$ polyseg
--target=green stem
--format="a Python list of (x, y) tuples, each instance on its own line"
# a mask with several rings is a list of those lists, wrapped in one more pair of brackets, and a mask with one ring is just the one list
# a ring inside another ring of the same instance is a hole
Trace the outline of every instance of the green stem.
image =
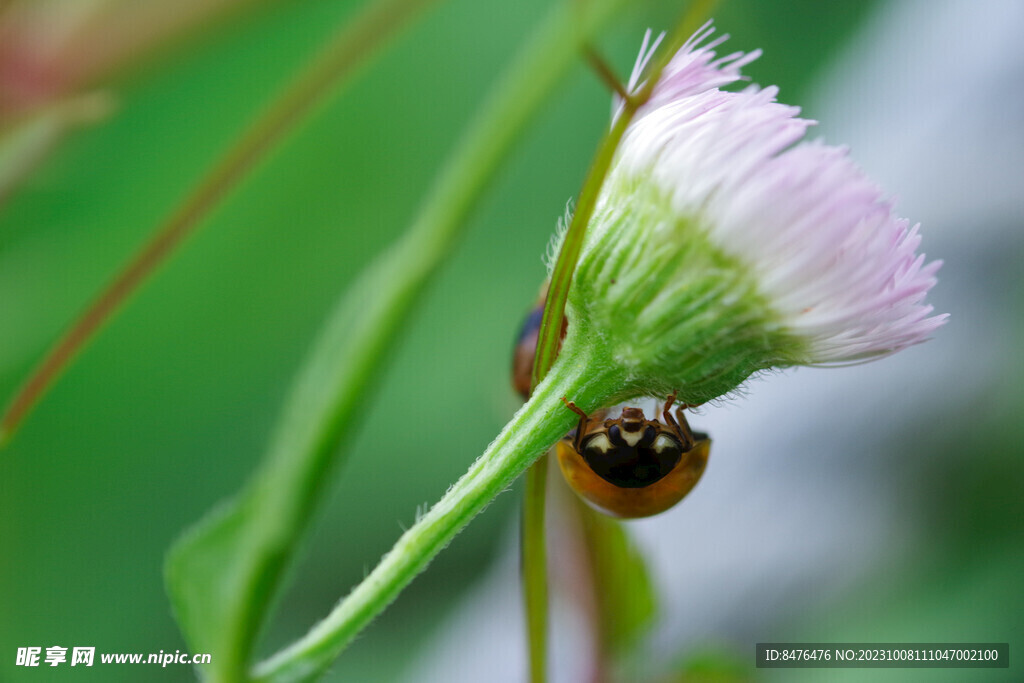
[(546, 482), (549, 459), (544, 454), (530, 468), (525, 478), (521, 531), (521, 565), (529, 660), (529, 680), (533, 683), (542, 683), (546, 680), (547, 650), (547, 563), (545, 521)]
[[(537, 350), (534, 363), (532, 384), (536, 386), (547, 374), (558, 354), (565, 304), (576, 263), (583, 243), (584, 233), (615, 152), (636, 107), (627, 114), (623, 112), (600, 146), (579, 196), (574, 214), (560, 251), (553, 273), (539, 333)], [(532, 468), (526, 480), (522, 526), (523, 572), (522, 576), (526, 615), (530, 678), (533, 683), (543, 683), (546, 679), (547, 645), (547, 569), (545, 539), (545, 479), (548, 458), (542, 457)]]
[[(582, 406), (600, 406), (621, 384), (622, 380), (607, 362), (595, 357), (577, 356), (574, 361), (560, 362), (483, 454), (434, 507), (408, 530), (368, 576), (322, 621), (300, 640), (257, 667), (254, 678), (265, 683), (282, 683), (305, 680), (320, 671), (431, 561), (471, 519), (504, 490), (543, 452), (566, 433), (578, 418), (561, 403), (561, 396), (573, 395)], [(594, 368), (606, 368), (602, 373)]]
[[(578, 198), (576, 206), (552, 272), (534, 360), (532, 385), (536, 386), (547, 375), (559, 352), (566, 300), (583, 244), (586, 230), (621, 140), (639, 108), (648, 101), (663, 69), (682, 43), (699, 25), (709, 13), (716, 0), (694, 0), (677, 25), (673, 38), (650, 69), (645, 85), (635, 94), (624, 93), (610, 69), (591, 48), (587, 47), (587, 55), (599, 75), (624, 97), (622, 109), (599, 147)], [(529, 669), (532, 683), (543, 683), (546, 679), (547, 643), (547, 600), (545, 530), (545, 478), (547, 466), (546, 457), (534, 464), (526, 478), (522, 527), (523, 583), (529, 653)]]

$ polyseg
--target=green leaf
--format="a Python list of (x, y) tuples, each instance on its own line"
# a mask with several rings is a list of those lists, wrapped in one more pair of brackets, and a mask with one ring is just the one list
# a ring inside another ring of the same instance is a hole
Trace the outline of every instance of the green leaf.
[(613, 657), (625, 655), (649, 627), (656, 612), (657, 599), (644, 558), (632, 541), (621, 523), (595, 511), (582, 503), (577, 503), (591, 565), (602, 649)]
[[(157, 229), (134, 257), (120, 269), (110, 283), (77, 318), (29, 375), (0, 417), (0, 448), (64, 369), (133, 292), (169, 257), (223, 199), (318, 103), (372, 54), (415, 15), (418, 9), (433, 0), (377, 0), (368, 4), (354, 20), (347, 23), (303, 69), (254, 121)], [(0, 197), (2, 201), (4, 160), (0, 158)], [(28, 150), (38, 155), (42, 150)]]
[(99, 93), (92, 93), (57, 103), (37, 112), (19, 125), (0, 130), (0, 207), (21, 183), (72, 128), (93, 122), (105, 116), (112, 106), (107, 97)]
[(664, 676), (656, 679), (657, 683), (744, 683), (754, 680), (756, 671), (752, 664), (752, 657), (742, 655), (734, 650), (722, 647), (705, 646), (688, 655), (677, 664), (671, 668), (671, 672)]

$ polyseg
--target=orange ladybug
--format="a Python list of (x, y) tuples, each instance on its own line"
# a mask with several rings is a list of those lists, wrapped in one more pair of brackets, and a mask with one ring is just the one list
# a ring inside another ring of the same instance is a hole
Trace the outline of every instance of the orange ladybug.
[(571, 402), (563, 398), (567, 406), (581, 417), (573, 439), (561, 439), (556, 448), (559, 465), (566, 480), (575, 492), (599, 510), (614, 517), (629, 518), (645, 517), (661, 513), (675, 505), (692, 490), (706, 469), (711, 441), (706, 434), (691, 431), (683, 412), (685, 406), (677, 409), (675, 417), (669, 412), (676, 398), (674, 393), (667, 400), (662, 411), (664, 422), (645, 419), (642, 409), (626, 407), (618, 418), (594, 422)]

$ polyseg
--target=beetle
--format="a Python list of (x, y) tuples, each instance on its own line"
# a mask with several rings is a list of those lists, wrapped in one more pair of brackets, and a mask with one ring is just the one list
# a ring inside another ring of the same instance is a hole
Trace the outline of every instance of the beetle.
[(664, 422), (646, 419), (641, 408), (623, 407), (620, 417), (594, 420), (563, 396), (566, 406), (581, 417), (576, 430), (557, 444), (556, 452), (560, 468), (569, 486), (588, 503), (610, 516), (625, 518), (645, 517), (661, 513), (674, 506), (694, 488), (705, 470), (709, 456), (710, 440), (707, 434), (691, 430), (683, 412), (687, 405), (678, 407), (674, 417), (670, 411), (677, 397), (674, 392), (665, 402), (662, 412)]
[[(689, 405), (679, 406), (674, 417), (670, 411), (677, 398), (674, 392), (665, 403), (662, 412), (663, 421), (645, 419), (642, 409), (625, 406), (618, 418), (605, 419), (606, 410), (589, 416), (563, 396), (566, 406), (581, 417), (577, 428), (556, 444), (556, 453), (560, 468), (567, 483), (580, 497), (599, 510), (613, 517), (636, 518), (658, 514), (674, 506), (693, 489), (703, 473), (709, 456), (710, 440), (707, 434), (692, 431), (683, 412)], [(540, 291), (536, 304), (524, 321), (513, 353), (512, 385), (525, 399), (529, 397), (533, 364), (548, 288), (546, 283)], [(562, 339), (565, 335), (566, 323), (563, 319)]]
[[(545, 281), (540, 290), (537, 299), (533, 308), (523, 321), (513, 354), (512, 371), (511, 376), (513, 388), (521, 395), (524, 401), (530, 397), (534, 362), (541, 324), (549, 286), (549, 281)], [(565, 336), (567, 328), (567, 320), (563, 318), (560, 342)]]

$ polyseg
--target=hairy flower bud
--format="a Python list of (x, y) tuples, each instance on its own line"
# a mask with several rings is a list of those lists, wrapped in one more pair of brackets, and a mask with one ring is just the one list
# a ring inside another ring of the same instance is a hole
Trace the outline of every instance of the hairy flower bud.
[[(590, 222), (567, 303), (569, 334), (562, 352), (570, 363), (576, 346), (618, 369), (622, 386), (615, 396), (666, 395), (677, 388), (681, 400), (695, 405), (730, 392), (753, 373), (773, 367), (843, 363), (883, 356), (924, 340), (947, 316), (930, 316), (932, 307), (923, 303), (940, 262), (925, 264), (916, 227), (894, 215), (890, 200), (848, 159), (846, 149), (801, 141), (811, 121), (798, 118), (799, 109), (776, 102), (777, 88), (751, 86), (734, 93), (717, 89), (740, 78), (739, 68), (758, 55), (737, 53), (716, 60), (713, 50), (725, 37), (700, 47), (713, 30), (706, 25), (676, 54), (626, 132)], [(642, 52), (630, 84), (634, 88), (647, 57)]]

